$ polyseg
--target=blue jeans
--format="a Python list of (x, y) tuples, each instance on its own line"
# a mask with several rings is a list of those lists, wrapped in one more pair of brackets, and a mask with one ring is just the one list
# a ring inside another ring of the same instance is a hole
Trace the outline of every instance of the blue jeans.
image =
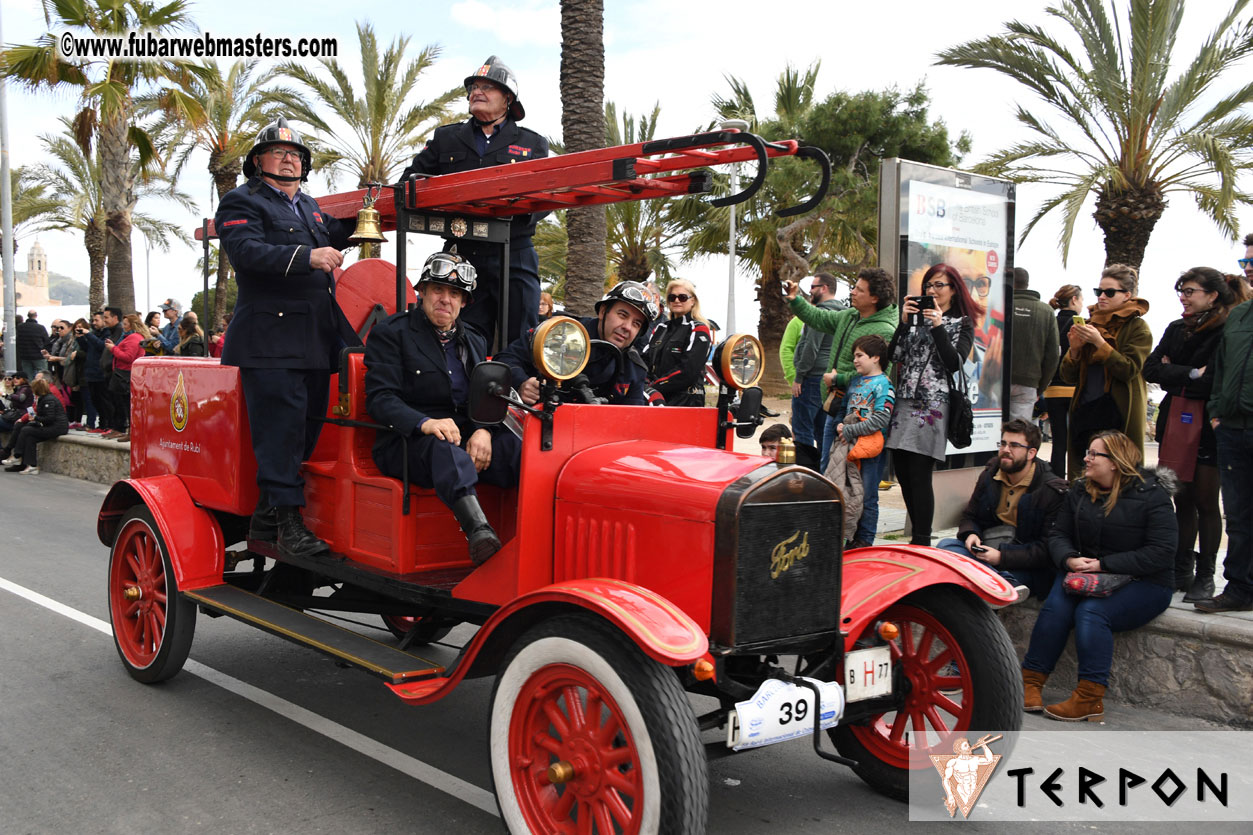
[(1057, 575), (1057, 571), (1050, 568), (1003, 570), (984, 562), (970, 552), (961, 540), (954, 538), (944, 538), (937, 543), (936, 547), (968, 558), (985, 565), (995, 571), (1015, 586), (1022, 585), (1028, 588), (1032, 596), (1043, 599), (1050, 589)]
[(822, 376), (818, 375), (799, 378), (801, 385), (801, 395), (792, 398), (792, 430), (795, 443), (810, 446), (817, 446), (816, 426), (820, 426), (818, 420), (826, 415), (821, 411), (822, 397)]
[(1062, 584), (1063, 574), (1059, 572), (1052, 588), (1039, 613), (1022, 666), (1026, 669), (1046, 674), (1051, 673), (1067, 642), (1070, 632), (1074, 629), (1078, 666), (1078, 678), (1107, 686), (1113, 654), (1113, 633), (1132, 630), (1148, 623), (1164, 611), (1170, 603), (1172, 589), (1139, 579), (1119, 589), (1106, 598), (1088, 597), (1067, 593)]
[(1253, 532), (1251, 528), (1249, 509), (1253, 496), (1253, 429), (1228, 428), (1221, 424), (1215, 429), (1223, 506), (1225, 512), (1228, 546), (1224, 564), (1224, 577), (1227, 581), (1224, 593), (1242, 603), (1253, 601)]
[[(887, 456), (886, 450), (872, 459), (862, 459), (860, 469), (864, 490), (863, 512), (858, 523), (854, 539), (873, 545), (876, 536), (879, 511), (879, 486)], [(832, 432), (834, 435), (834, 422), (832, 422)], [(831, 447), (827, 446), (827, 454)]]

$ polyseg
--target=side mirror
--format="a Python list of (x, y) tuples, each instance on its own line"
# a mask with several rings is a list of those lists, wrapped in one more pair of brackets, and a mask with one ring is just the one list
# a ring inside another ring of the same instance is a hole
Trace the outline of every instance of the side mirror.
[(745, 439), (752, 438), (762, 421), (760, 414), (764, 392), (756, 386), (742, 390), (740, 397), (740, 404), (736, 416), (736, 433), (738, 438)]
[(511, 388), (510, 369), (508, 365), (495, 361), (484, 361), (477, 364), (471, 373), (469, 389), (469, 418), (477, 424), (492, 425), (501, 423), (507, 415), (509, 403), (507, 397)]

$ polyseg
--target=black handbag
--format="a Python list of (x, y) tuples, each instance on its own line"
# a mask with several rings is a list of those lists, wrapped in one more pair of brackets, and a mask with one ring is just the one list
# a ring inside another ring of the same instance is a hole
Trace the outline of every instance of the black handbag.
[[(948, 396), (948, 416), (946, 428), (947, 439), (955, 448), (962, 449), (971, 445), (973, 429), (973, 411), (968, 392), (968, 381), (963, 369), (959, 367), (956, 373), (950, 376)], [(960, 379), (960, 386), (955, 384)]]

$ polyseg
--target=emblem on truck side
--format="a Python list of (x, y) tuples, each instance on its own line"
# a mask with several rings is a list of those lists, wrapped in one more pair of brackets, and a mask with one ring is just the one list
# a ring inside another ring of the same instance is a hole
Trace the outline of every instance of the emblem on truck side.
[(792, 547), (788, 547), (800, 537), (802, 532), (798, 531), (773, 547), (771, 558), (771, 579), (777, 579), (779, 575), (787, 571), (792, 567), (793, 563), (805, 558), (809, 554), (808, 532), (806, 531), (800, 543)]
[(170, 408), (170, 415), (171, 423), (176, 431), (181, 432), (187, 427), (189, 413), (189, 407), (183, 375), (180, 370), (177, 383), (171, 397)]

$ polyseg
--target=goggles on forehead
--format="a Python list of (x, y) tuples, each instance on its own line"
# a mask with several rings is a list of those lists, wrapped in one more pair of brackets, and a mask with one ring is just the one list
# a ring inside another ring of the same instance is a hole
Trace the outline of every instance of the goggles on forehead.
[(459, 260), (442, 252), (431, 257), (428, 261), (426, 268), (432, 278), (445, 278), (455, 273), (462, 280), (469, 283), (475, 283), (477, 276), (477, 269), (467, 261)]

